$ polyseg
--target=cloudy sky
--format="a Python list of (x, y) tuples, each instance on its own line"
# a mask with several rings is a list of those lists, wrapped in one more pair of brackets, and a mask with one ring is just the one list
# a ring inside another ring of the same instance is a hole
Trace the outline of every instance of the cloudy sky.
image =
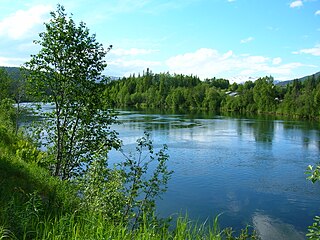
[(35, 54), (40, 48), (32, 43), (44, 29), (43, 25), (50, 17), (50, 11), (55, 10), (58, 3), (65, 7), (67, 12), (73, 14), (73, 19), (77, 22), (84, 21), (92, 33), (97, 34), (97, 40), (106, 47), (112, 44), (113, 48), (106, 58), (108, 65), (105, 74), (113, 76), (127, 76), (133, 73), (141, 73), (144, 69), (149, 68), (154, 72), (164, 72), (190, 74), (197, 75), (202, 78), (221, 77), (228, 78), (257, 77), (270, 75), (279, 80), (291, 79), (311, 74), (320, 71), (320, 0), (167, 0), (31, 0), (0, 0), (0, 66), (19, 66), (30, 59), (30, 54)]

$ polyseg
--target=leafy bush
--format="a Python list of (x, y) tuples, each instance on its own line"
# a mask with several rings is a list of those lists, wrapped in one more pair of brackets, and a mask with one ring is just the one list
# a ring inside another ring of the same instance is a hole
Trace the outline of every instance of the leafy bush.
[(320, 216), (315, 216), (314, 218), (314, 222), (311, 227), (310, 225), (308, 228), (308, 233), (305, 235), (310, 238), (309, 239), (313, 240), (317, 240), (320, 239)]
[[(308, 238), (313, 240), (320, 239), (320, 216), (315, 216), (313, 225), (308, 227), (308, 232), (306, 235)], [(320, 181), (320, 164), (316, 165), (318, 166), (313, 166), (309, 165), (306, 172), (309, 176), (306, 178), (309, 180), (313, 183)]]
[(112, 170), (107, 167), (107, 158), (101, 158), (101, 156), (97, 155), (94, 161), (90, 163), (85, 174), (81, 176), (78, 180), (79, 193), (82, 200), (80, 204), (82, 210), (90, 212), (94, 212), (103, 216), (107, 219), (119, 222), (122, 217), (122, 210), (125, 204), (125, 196), (123, 192), (124, 185), (124, 181), (123, 177), (120, 172), (116, 170)]
[(306, 174), (307, 174), (311, 175), (306, 178), (311, 181), (313, 182), (311, 183), (314, 183), (318, 181), (320, 181), (320, 165), (314, 166), (316, 167), (309, 165), (307, 169)]
[(125, 158), (123, 162), (116, 165), (114, 169), (108, 167), (107, 157), (101, 157), (103, 154), (97, 154), (94, 161), (90, 163), (84, 175), (78, 179), (79, 194), (82, 201), (81, 205), (82, 209), (95, 212), (114, 222), (121, 222), (125, 224), (133, 230), (139, 227), (139, 224), (145, 219), (151, 223), (160, 224), (154, 215), (156, 198), (166, 191), (166, 186), (172, 172), (167, 169), (167, 162), (169, 157), (166, 152), (167, 148), (166, 145), (156, 153), (154, 153), (152, 141), (147, 133), (145, 136), (137, 140), (136, 153), (127, 155), (122, 151)]
[(136, 153), (127, 155), (122, 151), (125, 158), (124, 162), (120, 163), (118, 166), (122, 173), (125, 180), (124, 191), (126, 198), (126, 202), (123, 217), (124, 215), (125, 221), (130, 221), (132, 224), (132, 229), (136, 228), (142, 220), (142, 217), (146, 217), (148, 221), (156, 221), (154, 214), (155, 206), (155, 201), (159, 196), (167, 190), (167, 183), (173, 172), (168, 170), (167, 166), (167, 162), (169, 158), (166, 145), (156, 153), (154, 153), (153, 144), (148, 133), (145, 133), (145, 136), (137, 140)]

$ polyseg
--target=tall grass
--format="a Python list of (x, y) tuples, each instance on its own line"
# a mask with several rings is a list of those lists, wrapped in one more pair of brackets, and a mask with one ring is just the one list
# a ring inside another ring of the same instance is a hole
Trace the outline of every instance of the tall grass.
[(33, 239), (75, 239), (79, 240), (96, 239), (113, 239), (117, 240), (128, 239), (139, 239), (143, 240), (152, 239), (158, 240), (167, 239), (183, 240), (190, 239), (207, 239), (218, 240), (222, 239), (222, 232), (220, 232), (216, 220), (214, 225), (210, 227), (203, 225), (192, 224), (192, 222), (186, 217), (182, 217), (178, 218), (176, 227), (173, 231), (169, 231), (167, 227), (157, 228), (152, 226), (147, 222), (143, 222), (137, 230), (129, 231), (125, 224), (119, 223), (114, 223), (104, 219), (103, 216), (94, 214), (78, 215), (77, 213), (73, 213), (51, 219), (47, 219), (36, 223), (33, 227), (35, 234), (26, 231), (22, 239), (30, 239), (31, 234)]
[(5, 228), (2, 226), (0, 226), (0, 240), (5, 239), (15, 239), (15, 237), (13, 233), (9, 230)]

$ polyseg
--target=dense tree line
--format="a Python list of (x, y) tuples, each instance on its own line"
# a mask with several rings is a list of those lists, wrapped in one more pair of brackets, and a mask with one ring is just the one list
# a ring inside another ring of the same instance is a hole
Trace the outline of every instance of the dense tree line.
[(295, 80), (287, 85), (276, 85), (271, 76), (260, 78), (254, 82), (248, 81), (242, 84), (235, 83), (231, 84), (228, 80), (214, 78), (201, 81), (197, 76), (165, 73), (155, 74), (148, 70), (141, 75), (126, 77), (119, 80), (109, 82), (105, 91), (105, 94), (113, 107), (132, 107), (171, 108), (188, 110), (199, 109), (212, 111), (233, 112), (238, 112), (242, 113), (246, 112), (259, 113), (278, 114), (294, 116), (306, 118), (320, 118), (320, 76), (313, 75), (307, 78), (303, 81)]
[[(201, 81), (197, 76), (165, 73), (154, 74), (148, 68), (142, 75), (125, 77), (119, 80), (109, 81), (106, 86), (104, 93), (105, 97), (112, 107), (133, 107), (159, 108), (163, 109), (170, 108), (189, 110), (198, 109), (219, 112), (234, 112), (245, 113), (243, 112), (278, 114), (312, 119), (320, 117), (320, 74), (316, 74), (308, 77), (303, 78), (303, 81), (297, 79), (285, 85), (275, 84), (272, 77), (264, 77), (259, 79), (254, 82), (248, 81), (242, 84), (234, 83), (230, 84), (229, 80), (214, 78)], [(27, 94), (26, 85), (23, 75), (19, 72), (19, 68), (6, 68), (0, 67), (0, 100), (8, 98), (12, 99), (17, 103), (28, 101), (32, 101), (31, 96)]]
[(111, 104), (115, 107), (134, 106), (139, 107), (176, 108), (193, 109), (197, 108), (202, 109), (207, 109), (218, 110), (223, 99), (224, 95), (223, 90), (229, 89), (229, 81), (222, 79), (207, 79), (204, 83), (196, 76), (190, 75), (174, 74), (174, 75), (167, 73), (154, 74), (148, 70), (141, 76), (137, 76), (133, 75), (127, 78), (123, 78), (120, 80), (110, 82), (107, 87), (105, 93)]

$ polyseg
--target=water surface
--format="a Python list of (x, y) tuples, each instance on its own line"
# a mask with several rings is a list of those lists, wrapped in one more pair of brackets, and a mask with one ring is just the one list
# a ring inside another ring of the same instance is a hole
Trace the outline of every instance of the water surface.
[[(119, 111), (119, 119), (123, 124), (114, 127), (119, 133), (121, 138), (124, 142), (126, 151), (134, 151), (136, 138), (143, 136), (145, 130), (150, 132), (156, 148), (160, 148), (164, 143), (168, 145), (170, 158), (169, 166), (174, 172), (168, 186), (168, 190), (157, 204), (159, 215), (163, 217), (176, 216), (175, 213), (187, 213), (191, 219), (202, 221), (211, 220), (217, 215), (221, 213), (220, 220), (221, 227), (232, 227), (236, 229), (244, 227), (248, 224), (255, 227), (263, 239), (303, 239), (307, 230), (307, 226), (312, 224), (312, 220), (315, 215), (320, 214), (320, 187), (306, 180), (305, 169), (310, 164), (315, 165), (320, 159), (320, 133), (318, 124), (309, 122), (271, 119), (266, 118), (232, 117), (201, 114), (172, 114), (137, 111)], [(114, 161), (121, 161), (122, 155), (116, 152), (112, 152), (109, 157)]]

